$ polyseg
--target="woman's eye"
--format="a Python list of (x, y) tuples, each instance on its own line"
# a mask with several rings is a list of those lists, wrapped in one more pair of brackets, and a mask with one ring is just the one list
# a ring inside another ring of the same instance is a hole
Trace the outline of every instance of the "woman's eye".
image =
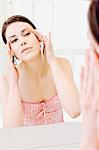
[(26, 36), (30, 35), (30, 32), (27, 32), (27, 33), (23, 35)]
[(17, 42), (18, 39), (15, 39), (10, 42), (13, 43)]

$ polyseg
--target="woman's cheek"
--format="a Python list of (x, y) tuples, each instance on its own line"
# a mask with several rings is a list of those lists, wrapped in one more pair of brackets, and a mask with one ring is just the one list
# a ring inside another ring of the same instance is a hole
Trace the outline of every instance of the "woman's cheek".
[(13, 54), (17, 55), (18, 53), (18, 48), (17, 48), (13, 46), (14, 47), (11, 47)]

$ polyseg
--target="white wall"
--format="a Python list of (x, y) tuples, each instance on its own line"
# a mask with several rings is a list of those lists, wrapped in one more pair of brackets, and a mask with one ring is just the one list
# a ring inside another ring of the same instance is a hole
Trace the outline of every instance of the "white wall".
[[(51, 31), (53, 44), (55, 51), (56, 55), (65, 57), (69, 59), (73, 69), (74, 76), (75, 82), (79, 90), (79, 76), (80, 66), (85, 63), (84, 62), (84, 52), (87, 47), (88, 49), (87, 32), (87, 19), (86, 19), (88, 4), (89, 6), (89, 1), (85, 0), (27, 0), (1, 0), (0, 3), (0, 32), (1, 30), (1, 25), (4, 20), (8, 17), (12, 15), (19, 14), (24, 15), (34, 22), (33, 23), (38, 27), (38, 28), (42, 33), (47, 34), (49, 30)], [(4, 47), (0, 36), (1, 49), (0, 50), (0, 73), (2, 73), (4, 69), (3, 67), (6, 62), (6, 51)], [(65, 121), (80, 121), (82, 117), (78, 117), (77, 119), (70, 119), (68, 115), (64, 112), (64, 117)]]

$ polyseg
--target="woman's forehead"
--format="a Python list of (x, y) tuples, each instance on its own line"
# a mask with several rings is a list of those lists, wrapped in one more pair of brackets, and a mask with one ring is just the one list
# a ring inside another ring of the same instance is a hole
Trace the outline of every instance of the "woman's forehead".
[(23, 31), (25, 29), (32, 29), (32, 27), (29, 23), (23, 22), (15, 22), (11, 24), (7, 27), (6, 32), (6, 36), (7, 40), (10, 36), (16, 35), (20, 33), (22, 32), (20, 31)]

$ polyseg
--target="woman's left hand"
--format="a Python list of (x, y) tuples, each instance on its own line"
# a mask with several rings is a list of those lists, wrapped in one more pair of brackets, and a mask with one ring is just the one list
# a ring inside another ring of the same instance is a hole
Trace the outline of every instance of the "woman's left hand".
[(39, 40), (43, 42), (44, 46), (43, 51), (43, 55), (46, 59), (49, 64), (50, 64), (53, 59), (55, 59), (55, 56), (52, 43), (51, 40), (51, 34), (49, 31), (48, 36), (47, 38), (47, 36), (43, 36), (42, 34), (37, 31), (37, 29), (33, 30), (34, 34), (35, 33)]

